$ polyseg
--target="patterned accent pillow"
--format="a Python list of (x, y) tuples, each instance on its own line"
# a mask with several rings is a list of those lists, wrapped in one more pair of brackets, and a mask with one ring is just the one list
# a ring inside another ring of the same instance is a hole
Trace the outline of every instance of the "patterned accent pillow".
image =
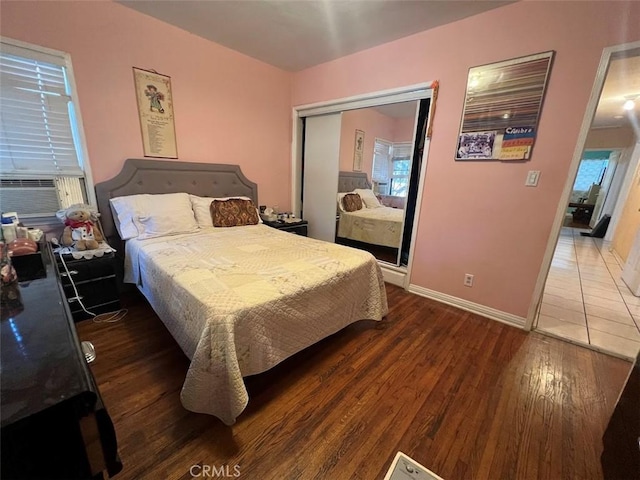
[(236, 226), (255, 225), (259, 223), (259, 219), (255, 205), (251, 200), (239, 199), (234, 199), (224, 200), (212, 200), (210, 207), (210, 211), (214, 227), (229, 227)]
[(357, 194), (353, 193), (348, 193), (350, 194), (345, 195), (342, 200), (344, 209), (347, 212), (351, 212), (363, 209), (363, 205), (361, 197)]

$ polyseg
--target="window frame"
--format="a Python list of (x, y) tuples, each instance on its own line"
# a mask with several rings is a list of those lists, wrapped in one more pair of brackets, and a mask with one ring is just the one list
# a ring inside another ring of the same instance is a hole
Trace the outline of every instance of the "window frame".
[[(391, 190), (392, 167), (393, 151), (393, 142), (379, 137), (375, 137), (374, 140), (373, 155), (371, 171), (371, 176), (372, 188), (378, 191), (374, 193), (382, 195), (388, 195)], [(382, 144), (389, 149), (387, 156), (386, 169), (387, 170), (385, 179), (386, 183), (383, 184), (385, 193), (381, 192), (379, 185), (375, 186), (378, 180), (374, 178), (376, 158), (376, 144)]]
[[(78, 161), (83, 174), (87, 202), (91, 205), (96, 206), (97, 202), (95, 192), (93, 179), (82, 118), (80, 102), (75, 80), (75, 75), (70, 54), (65, 52), (10, 38), (4, 36), (0, 36), (0, 43), (32, 51), (57, 57), (63, 62), (70, 91), (71, 100), (73, 104), (73, 115), (71, 115), (72, 125), (72, 129), (75, 128), (78, 140)], [(44, 217), (30, 217), (33, 219), (47, 219), (50, 217), (46, 216)], [(72, 124), (75, 119), (75, 125)]]
[[(397, 196), (405, 199), (408, 195), (408, 190), (410, 178), (412, 159), (411, 157), (407, 158), (392, 157), (391, 162), (391, 168), (390, 183), (389, 196)], [(394, 189), (394, 180), (406, 180), (406, 193), (403, 195), (394, 195), (393, 191)], [(397, 162), (408, 162), (409, 170), (407, 174), (397, 174), (397, 175), (393, 173), (394, 169), (394, 164)]]

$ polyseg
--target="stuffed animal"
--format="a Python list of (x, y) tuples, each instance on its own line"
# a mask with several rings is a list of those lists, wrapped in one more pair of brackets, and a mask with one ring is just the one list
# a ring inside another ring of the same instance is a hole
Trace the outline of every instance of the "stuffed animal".
[(65, 226), (61, 239), (61, 245), (72, 247), (80, 251), (89, 250), (98, 248), (99, 244), (104, 238), (100, 230), (96, 224), (98, 214), (93, 207), (82, 204), (77, 204), (57, 213), (58, 218), (64, 222)]

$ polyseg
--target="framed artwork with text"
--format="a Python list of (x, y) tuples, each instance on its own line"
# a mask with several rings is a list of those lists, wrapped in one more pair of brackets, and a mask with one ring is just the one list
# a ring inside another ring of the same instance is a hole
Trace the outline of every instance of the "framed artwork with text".
[(135, 89), (143, 144), (144, 157), (171, 158), (178, 159), (171, 87), (171, 81), (170, 77), (151, 71), (133, 67)]
[(554, 52), (550, 51), (491, 64), (471, 68), (468, 75), (463, 112), (455, 156), (455, 160), (529, 160), (534, 145), (546, 87), (551, 68)]

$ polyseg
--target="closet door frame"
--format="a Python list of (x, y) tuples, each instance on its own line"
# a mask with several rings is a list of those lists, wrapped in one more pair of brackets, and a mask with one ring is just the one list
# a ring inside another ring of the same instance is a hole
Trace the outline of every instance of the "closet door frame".
[[(427, 82), (407, 86), (310, 104), (293, 107), (292, 112), (292, 186), (291, 211), (301, 213), (302, 197), (301, 193), (302, 185), (303, 125), (303, 118), (323, 114), (340, 112), (350, 110), (429, 98), (433, 100), (433, 91), (432, 86), (436, 82)], [(423, 190), (430, 140), (426, 138), (424, 147), (422, 165), (419, 177), (418, 194), (411, 237), (409, 260), (406, 268), (387, 265), (381, 265), (386, 281), (400, 286), (407, 289), (409, 285), (417, 231), (419, 226)], [(428, 122), (433, 122), (432, 115), (429, 115)]]

